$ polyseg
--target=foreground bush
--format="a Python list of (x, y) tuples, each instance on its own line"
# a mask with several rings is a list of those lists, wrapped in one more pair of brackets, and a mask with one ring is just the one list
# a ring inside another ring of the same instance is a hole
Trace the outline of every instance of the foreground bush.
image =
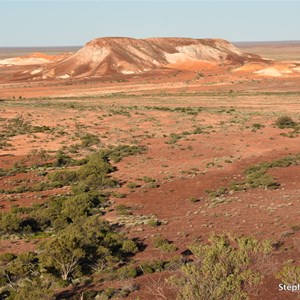
[(97, 216), (89, 217), (83, 224), (72, 224), (62, 231), (56, 236), (48, 240), (41, 244), (41, 253), (39, 257), (41, 263), (50, 273), (57, 274), (64, 280), (69, 280), (82, 274), (88, 274), (97, 266), (107, 267), (111, 262), (116, 263), (127, 256), (137, 252), (137, 245), (131, 240), (126, 239), (123, 235), (113, 231), (110, 225)]
[(175, 290), (177, 294), (177, 299), (184, 300), (192, 300), (190, 299), (204, 300), (208, 299), (212, 300), (247, 299), (246, 287), (257, 285), (261, 279), (260, 273), (256, 270), (254, 265), (256, 260), (259, 256), (265, 255), (271, 253), (271, 247), (268, 243), (260, 244), (257, 240), (248, 238), (232, 238), (227, 235), (222, 235), (218, 236), (211, 236), (209, 245), (200, 245), (192, 246), (191, 249), (196, 259), (191, 263), (187, 263), (181, 267), (180, 275), (176, 275), (169, 278), (168, 281)]
[(282, 283), (289, 285), (295, 285), (299, 283), (300, 281), (300, 266), (290, 264), (286, 264), (276, 275), (277, 275), (276, 277), (281, 280)]

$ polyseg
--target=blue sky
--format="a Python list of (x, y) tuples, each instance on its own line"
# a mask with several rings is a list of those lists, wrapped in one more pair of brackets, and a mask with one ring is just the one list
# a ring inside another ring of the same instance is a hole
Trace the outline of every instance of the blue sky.
[(201, 38), (223, 38), (232, 41), (253, 41), (300, 40), (300, 1), (204, 1), (124, 1), (73, 1), (69, 0), (61, 1), (10, 1), (0, 0), (0, 47), (13, 46), (55, 46), (82, 45), (93, 38), (107, 36), (126, 36), (138, 38), (164, 36), (171, 36)]

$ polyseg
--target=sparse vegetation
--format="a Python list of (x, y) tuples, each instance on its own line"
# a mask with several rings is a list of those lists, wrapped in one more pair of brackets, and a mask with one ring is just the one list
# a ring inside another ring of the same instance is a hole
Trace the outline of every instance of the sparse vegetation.
[(276, 160), (269, 162), (259, 164), (254, 166), (248, 167), (245, 171), (245, 179), (240, 182), (231, 182), (229, 187), (221, 187), (215, 190), (207, 190), (207, 192), (211, 198), (216, 198), (228, 193), (231, 191), (237, 191), (258, 188), (271, 189), (275, 189), (279, 187), (280, 183), (275, 180), (271, 175), (266, 172), (272, 168), (276, 168), (287, 167), (291, 165), (298, 165), (300, 161), (300, 155), (298, 154), (293, 156), (289, 156)]
[[(23, 264), (29, 268), (21, 272), (15, 273), (7, 267), (7, 263), (1, 267), (1, 272), (5, 272), (7, 279), (1, 285), (3, 290), (14, 299), (19, 299), (15, 295), (16, 291), (22, 295), (24, 284), (27, 280), (32, 280), (34, 287), (40, 279), (40, 268), (44, 268), (47, 276), (52, 276), (51, 283), (48, 287), (53, 286), (61, 280), (68, 282), (85, 274), (91, 274), (100, 268), (118, 268), (122, 260), (138, 251), (136, 243), (113, 230), (108, 223), (101, 220), (102, 211), (107, 205), (108, 193), (102, 192), (105, 188), (114, 186), (117, 182), (108, 175), (116, 169), (109, 162), (109, 155), (115, 154), (119, 161), (123, 157), (137, 152), (136, 148), (132, 151), (130, 147), (120, 147), (115, 153), (113, 147), (107, 151), (101, 151), (92, 155), (81, 161), (82, 165), (75, 170), (64, 170), (51, 173), (48, 177), (55, 186), (72, 185), (72, 195), (54, 197), (44, 204), (35, 206), (27, 210), (26, 216), (22, 216), (23, 210), (16, 209), (10, 213), (1, 212), (0, 219), (0, 231), (3, 236), (13, 234), (35, 236), (52, 232), (52, 236), (40, 244), (39, 252), (17, 256), (8, 256), (4, 257), (12, 267), (26, 258), (31, 261)], [(60, 152), (57, 157), (58, 168), (69, 164), (70, 159)], [(128, 271), (130, 267), (124, 266), (121, 271), (117, 271), (121, 279), (125, 276), (136, 277)], [(35, 289), (37, 293), (42, 293), (43, 287), (39, 290)], [(34, 271), (36, 275), (30, 275)]]
[[(300, 130), (299, 115), (295, 107), (300, 92), (261, 92), (258, 88), (270, 89), (270, 82), (275, 83), (273, 79), (254, 80), (244, 77), (235, 81), (230, 75), (230, 85), (206, 71), (188, 73), (172, 70), (170, 92), (161, 91), (155, 75), (148, 73), (146, 78), (140, 81), (142, 74), (113, 78), (103, 78), (51, 81), (51, 90), (88, 87), (90, 94), (98, 84), (125, 89), (127, 85), (119, 82), (141, 83), (145, 90), (101, 95), (29, 98), (18, 92), (21, 86), (13, 82), (8, 84), (10, 91), (16, 90), (15, 98), (0, 101), (1, 156), (0, 167), (0, 230), (2, 251), (15, 252), (0, 254), (0, 298), (9, 300), (40, 299), (119, 299), (126, 297), (137, 299), (148, 292), (151, 299), (241, 299), (252, 298), (264, 275), (271, 274), (283, 283), (298, 282), (298, 262), (290, 260), (280, 267), (281, 259), (298, 251), (296, 243), (299, 227), (296, 216), (299, 205), (297, 196), (299, 155), (294, 155)], [(274, 258), (270, 255), (270, 245), (244, 236), (252, 233), (261, 240), (270, 237), (281, 238), (272, 244), (276, 251)], [(228, 234), (212, 236), (209, 243), (204, 242), (211, 232), (219, 232), (230, 227), (243, 237), (233, 237)], [(213, 84), (215, 92), (191, 92), (189, 88), (201, 82), (207, 89)], [(46, 80), (26, 83), (33, 93), (48, 84)], [(270, 287), (267, 279), (260, 295), (264, 297)], [(205, 189), (209, 189), (210, 202), (205, 199)], [(186, 243), (195, 239), (195, 245), (188, 247)], [(278, 157), (288, 155), (270, 162), (268, 157)], [(184, 84), (178, 92), (177, 80)], [(148, 84), (157, 91), (146, 90)], [(223, 204), (224, 209), (215, 206)], [(251, 83), (251, 91), (246, 88)]]

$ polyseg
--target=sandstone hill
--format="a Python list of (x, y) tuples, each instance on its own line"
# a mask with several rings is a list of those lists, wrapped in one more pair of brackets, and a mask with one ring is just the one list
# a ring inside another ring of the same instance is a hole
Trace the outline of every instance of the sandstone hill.
[[(255, 61), (260, 59), (258, 55), (245, 54), (227, 41), (219, 39), (202, 39), (180, 38), (160, 38), (138, 39), (117, 37), (95, 39), (89, 42), (77, 52), (60, 60), (50, 61), (43, 60), (43, 64), (29, 73), (36, 78), (67, 78), (71, 77), (76, 78), (120, 74), (130, 74), (139, 73), (158, 68), (167, 67), (176, 67), (184, 63), (189, 67), (193, 68), (196, 64), (203, 66), (226, 64), (233, 64), (239, 66), (247, 61)], [(32, 59), (30, 63), (32, 66)]]
[(249, 60), (258, 59), (258, 56), (248, 54), (244, 54), (237, 48), (225, 40), (176, 38), (158, 38), (144, 39), (122, 38), (99, 38), (89, 42), (81, 49), (73, 55), (66, 59), (61, 61), (53, 66), (49, 66), (49, 71), (47, 75), (54, 76), (70, 76), (74, 77), (118, 74), (116, 73), (129, 74), (144, 72), (155, 68), (159, 68), (182, 62), (193, 61), (197, 62), (201, 61), (216, 64), (243, 62)]
[[(16, 79), (31, 79), (29, 80), (80, 78), (95, 76), (130, 74), (140, 74), (150, 70), (166, 68), (183, 69), (193, 71), (228, 66), (227, 69), (236, 72), (249, 72), (257, 75), (268, 76), (279, 76), (297, 72), (298, 65), (287, 66), (285, 71), (281, 65), (280, 70), (275, 66), (275, 72), (272, 68), (273, 61), (264, 59), (257, 55), (245, 53), (225, 40), (219, 39), (166, 38), (158, 38), (138, 39), (122, 37), (109, 37), (105, 38), (98, 38), (89, 42), (77, 52), (72, 54), (60, 55), (55, 58), (35, 54), (31, 57), (21, 58), (7, 59), (1, 62), (2, 66), (18, 65), (24, 67), (27, 63), (28, 69), (17, 69)], [(14, 73), (13, 70), (10, 75)]]

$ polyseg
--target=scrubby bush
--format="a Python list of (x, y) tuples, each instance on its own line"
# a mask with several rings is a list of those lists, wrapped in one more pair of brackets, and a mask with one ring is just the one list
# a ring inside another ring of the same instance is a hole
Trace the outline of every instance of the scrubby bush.
[(136, 243), (134, 241), (130, 240), (126, 240), (124, 241), (123, 241), (122, 245), (122, 249), (125, 253), (134, 254), (138, 252), (138, 248)]
[(156, 182), (156, 180), (150, 177), (146, 176), (145, 176), (141, 179), (146, 183), (151, 183)]
[(176, 245), (172, 244), (171, 242), (166, 239), (162, 238), (161, 236), (157, 236), (156, 238), (155, 236), (153, 243), (154, 243), (154, 247), (166, 252), (172, 252), (177, 250), (177, 249)]
[(155, 219), (151, 219), (147, 222), (147, 226), (148, 225), (152, 227), (156, 227), (161, 225), (161, 222), (159, 220)]
[(101, 189), (113, 186), (117, 183), (115, 181), (108, 177), (108, 174), (114, 171), (115, 169), (101, 153), (97, 153), (90, 156), (87, 163), (80, 168), (77, 173), (80, 184), (84, 186), (89, 190), (97, 189)]
[(296, 124), (291, 117), (287, 116), (282, 116), (277, 119), (275, 124), (277, 124), (275, 125), (281, 129), (288, 128), (293, 128)]
[(161, 272), (165, 269), (167, 262), (166, 262), (162, 260), (154, 260), (152, 261), (146, 261), (142, 263), (141, 264), (139, 267), (144, 274), (149, 274), (157, 272)]
[(92, 155), (88, 157), (84, 164), (77, 170), (64, 170), (49, 174), (48, 178), (54, 183), (59, 186), (71, 185), (77, 183), (77, 191), (80, 190), (84, 192), (91, 190), (101, 189), (113, 186), (117, 183), (107, 175), (115, 170), (115, 169), (101, 153), (97, 153)]
[(89, 133), (85, 134), (85, 135), (81, 137), (81, 143), (82, 147), (90, 147), (99, 143), (100, 142), (99, 138), (95, 135)]
[(12, 213), (8, 213), (0, 212), (0, 233), (3, 234), (10, 234), (15, 233), (20, 231), (21, 227), (20, 225), (22, 221), (17, 215)]
[(47, 268), (49, 272), (53, 272), (54, 275), (59, 273), (63, 280), (68, 280), (76, 274), (86, 273), (90, 272), (93, 267), (99, 265), (105, 266), (111, 262), (115, 262), (120, 260), (129, 253), (124, 253), (123, 244), (125, 240), (124, 236), (113, 231), (109, 224), (100, 219), (99, 216), (94, 216), (88, 218), (84, 223), (78, 224), (71, 224), (63, 230), (56, 236), (42, 243), (40, 247), (41, 249), (40, 259), (43, 266)]
[(115, 147), (111, 146), (110, 148), (105, 150), (102, 152), (104, 156), (105, 156), (115, 163), (119, 162), (124, 157), (130, 156), (133, 155), (140, 154), (145, 152), (146, 148), (142, 146), (135, 146), (122, 145)]
[(117, 271), (118, 278), (124, 280), (124, 279), (135, 278), (137, 276), (137, 272), (136, 268), (135, 268), (131, 266), (126, 266), (119, 268)]
[(80, 267), (80, 262), (85, 258), (87, 254), (85, 250), (85, 245), (86, 239), (84, 233), (73, 226), (68, 228), (55, 237), (42, 243), (41, 248), (40, 260), (43, 266), (51, 271), (51, 269), (55, 270), (60, 275), (63, 280), (67, 280), (73, 275), (76, 270), (78, 271)]
[(140, 186), (136, 183), (132, 182), (128, 182), (127, 185), (128, 188), (133, 189), (137, 188)]
[(5, 254), (1, 255), (0, 260), (0, 274), (2, 279), (1, 282), (1, 287), (5, 287), (11, 291), (18, 292), (19, 288), (27, 281), (25, 280), (30, 280), (39, 275), (38, 270), (38, 266), (37, 262), (38, 262), (36, 254), (31, 252), (26, 253), (22, 253), (17, 256), (12, 254)]
[(194, 299), (204, 300), (209, 299), (217, 300), (232, 299), (248, 299), (246, 291), (247, 287), (257, 285), (261, 279), (261, 274), (257, 271), (253, 265), (255, 262), (255, 257), (267, 255), (271, 252), (271, 247), (269, 243), (261, 243), (254, 239), (248, 238), (233, 238), (226, 235), (215, 236), (210, 237), (210, 243), (206, 245), (195, 245), (190, 248), (195, 257), (194, 262), (189, 262), (183, 265), (180, 270), (180, 275), (174, 275), (168, 279), (169, 284), (177, 291), (177, 299), (187, 300)]
[(282, 283), (287, 284), (293, 285), (294, 284), (298, 284), (300, 281), (300, 266), (298, 265), (286, 264), (288, 265), (283, 266), (283, 267), (276, 275), (276, 276)]
[(131, 208), (125, 205), (121, 204), (116, 206), (116, 211), (117, 215), (123, 216), (121, 215), (127, 215), (131, 214), (130, 209)]
[(58, 288), (58, 285), (54, 282), (45, 282), (45, 275), (42, 281), (40, 278), (36, 278), (26, 281), (24, 281), (17, 291), (11, 291), (10, 293), (10, 297), (7, 299), (20, 300), (29, 299), (36, 300), (41, 299), (46, 300), (50, 300), (54, 299), (54, 290)]
[(54, 162), (53, 161), (53, 166), (56, 167), (60, 167), (71, 164), (74, 162), (72, 158), (66, 155), (64, 152), (60, 151), (59, 151), (56, 156), (56, 158)]
[(260, 170), (251, 172), (250, 171), (246, 172), (246, 178), (245, 183), (247, 187), (252, 188), (259, 188), (257, 187), (266, 188), (277, 188), (279, 185), (275, 179), (270, 175), (266, 173), (266, 170)]
[(59, 171), (49, 174), (48, 177), (52, 182), (53, 183), (58, 186), (61, 187), (70, 185), (77, 181), (78, 181), (78, 175), (76, 171), (68, 170), (61, 170), (63, 171)]
[(83, 219), (87, 217), (92, 215), (94, 209), (100, 206), (101, 201), (99, 196), (101, 196), (99, 194), (91, 193), (80, 193), (82, 194), (75, 195), (67, 198), (64, 202), (62, 206), (62, 214), (72, 221), (73, 223), (78, 222)]

